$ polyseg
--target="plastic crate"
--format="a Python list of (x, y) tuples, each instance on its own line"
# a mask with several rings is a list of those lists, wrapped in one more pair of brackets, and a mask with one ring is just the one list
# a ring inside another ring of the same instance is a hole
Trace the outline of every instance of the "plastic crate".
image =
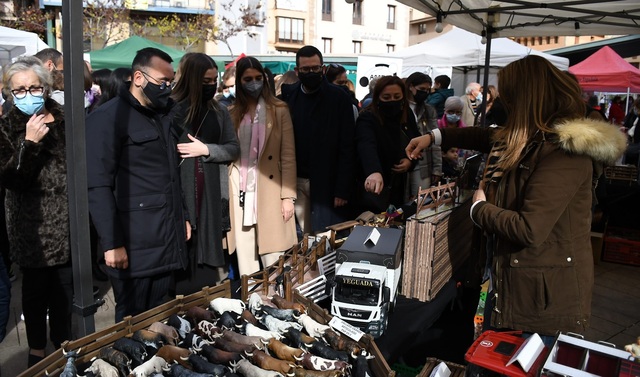
[(610, 182), (614, 181), (618, 181), (625, 182), (630, 184), (637, 183), (638, 179), (638, 168), (634, 166), (630, 165), (624, 165), (622, 166), (609, 166), (605, 168), (604, 173), (606, 179)]
[(604, 238), (604, 247), (602, 257), (604, 261), (640, 266), (640, 230), (614, 227), (609, 227)]
[(392, 370), (396, 372), (396, 377), (415, 377), (419, 375), (421, 370), (422, 370), (422, 366), (416, 367), (411, 367), (405, 364), (401, 363), (396, 363), (391, 366)]

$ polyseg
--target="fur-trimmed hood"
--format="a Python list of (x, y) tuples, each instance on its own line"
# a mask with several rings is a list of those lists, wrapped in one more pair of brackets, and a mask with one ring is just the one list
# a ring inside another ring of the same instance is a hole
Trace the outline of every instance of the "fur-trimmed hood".
[(612, 164), (621, 157), (625, 150), (627, 142), (625, 134), (621, 132), (617, 126), (601, 121), (585, 118), (581, 118), (563, 122), (555, 125), (556, 134), (558, 142), (561, 148), (569, 152), (576, 154), (589, 155), (593, 160), (607, 164)]

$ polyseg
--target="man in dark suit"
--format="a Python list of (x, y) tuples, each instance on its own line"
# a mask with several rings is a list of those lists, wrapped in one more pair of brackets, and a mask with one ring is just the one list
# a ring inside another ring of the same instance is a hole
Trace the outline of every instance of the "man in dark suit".
[(347, 93), (339, 87), (329, 83), (324, 76), (325, 68), (321, 52), (313, 46), (305, 46), (296, 53), (296, 73), (300, 81), (294, 84), (282, 86), (282, 98), (289, 105), (294, 129), (297, 167), (297, 187), (296, 216), (303, 233), (315, 234), (326, 231), (326, 227), (353, 218), (348, 205), (353, 195), (355, 171), (355, 158), (354, 135), (355, 125), (352, 102)]
[(87, 163), (90, 213), (98, 235), (100, 247), (103, 251), (116, 302), (116, 323), (128, 315), (135, 315), (162, 304), (172, 281), (172, 272), (187, 266), (186, 243), (191, 231), (181, 194), (175, 131), (170, 127), (172, 102), (169, 97), (174, 73), (170, 56), (156, 48), (145, 48), (138, 52), (132, 63), (132, 78), (130, 87), (91, 113), (87, 120)]

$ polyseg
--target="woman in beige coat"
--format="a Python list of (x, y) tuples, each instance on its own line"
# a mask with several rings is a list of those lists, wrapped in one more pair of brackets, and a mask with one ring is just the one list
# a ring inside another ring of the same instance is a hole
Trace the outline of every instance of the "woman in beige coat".
[(285, 103), (275, 98), (268, 86), (267, 77), (261, 64), (254, 57), (244, 57), (236, 63), (236, 102), (230, 109), (232, 120), (237, 131), (240, 144), (240, 158), (231, 164), (230, 173), (231, 230), (228, 236), (228, 245), (231, 253), (236, 250), (240, 275), (250, 274), (259, 270), (261, 266), (266, 267), (277, 261), (282, 252), (293, 246), (297, 242), (294, 218), (294, 204), (296, 197), (296, 167), (293, 129), (289, 111)]

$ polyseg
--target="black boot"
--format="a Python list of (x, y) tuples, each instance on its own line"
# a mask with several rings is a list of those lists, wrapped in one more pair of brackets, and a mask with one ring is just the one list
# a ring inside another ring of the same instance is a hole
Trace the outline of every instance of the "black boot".
[(44, 359), (44, 357), (39, 356), (29, 353), (28, 356), (28, 366), (29, 368), (33, 366)]

